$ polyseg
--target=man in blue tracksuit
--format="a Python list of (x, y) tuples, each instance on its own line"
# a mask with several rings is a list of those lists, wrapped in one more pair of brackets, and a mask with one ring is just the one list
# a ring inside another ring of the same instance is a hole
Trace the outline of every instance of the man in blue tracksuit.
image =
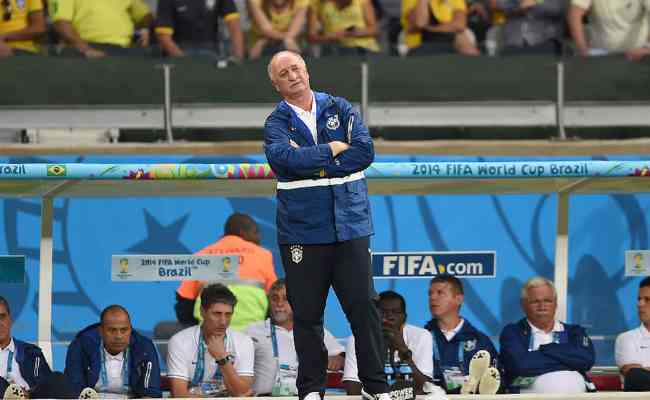
[(17, 398), (27, 396), (32, 399), (43, 398), (77, 398), (72, 392), (71, 388), (64, 375), (59, 372), (52, 372), (41, 350), (38, 346), (18, 340), (12, 337), (11, 330), (13, 323), (9, 304), (5, 298), (0, 295), (0, 397), (9, 389), (8, 397)]
[(299, 361), (297, 384), (300, 399), (315, 400), (322, 398), (326, 384), (327, 351), (323, 343), (323, 314), (329, 288), (333, 287), (350, 323), (355, 338), (360, 377), (366, 397), (388, 399), (388, 389), (383, 370), (383, 343), (380, 319), (374, 300), (376, 296), (372, 281), (369, 240), (373, 232), (367, 188), (363, 172), (373, 161), (374, 149), (368, 130), (347, 100), (311, 90), (305, 61), (298, 55), (287, 51), (276, 54), (270, 61), (268, 71), (271, 82), (284, 99), (268, 117), (265, 124), (265, 152), (269, 163), (277, 178), (277, 222), (278, 238), (286, 277), (289, 301), (294, 312), (294, 339)]
[(152, 341), (133, 330), (127, 310), (118, 305), (110, 305), (101, 312), (100, 323), (91, 325), (79, 332), (68, 348), (66, 359), (65, 373), (78, 395), (86, 388), (90, 388), (100, 393), (109, 393), (139, 397), (162, 397), (160, 386), (160, 370), (158, 356)]
[[(453, 275), (441, 275), (432, 279), (429, 286), (429, 305), (432, 318), (424, 327), (433, 335), (434, 383), (444, 389), (449, 394), (460, 394), (462, 385), (466, 382), (469, 372), (469, 365), (472, 358), (478, 351), (484, 350), (490, 353), (490, 365), (497, 366), (498, 354), (490, 338), (470, 324), (470, 322), (460, 316), (460, 309), (464, 300), (464, 289), (461, 281)], [(477, 388), (471, 388), (471, 392), (475, 392)]]
[(509, 392), (514, 393), (561, 393), (568, 394), (595, 391), (595, 387), (585, 375), (595, 363), (595, 353), (593, 345), (584, 328), (578, 325), (567, 324), (556, 320), (557, 296), (553, 283), (545, 278), (535, 276), (524, 284), (521, 295), (521, 301), (526, 317), (505, 327), (500, 336), (500, 352)]

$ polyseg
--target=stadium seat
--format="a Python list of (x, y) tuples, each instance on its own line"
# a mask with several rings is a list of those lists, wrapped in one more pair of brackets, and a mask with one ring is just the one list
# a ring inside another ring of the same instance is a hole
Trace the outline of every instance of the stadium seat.
[(591, 372), (587, 374), (590, 376), (598, 391), (622, 391), (622, 384), (620, 376), (617, 370), (616, 372)]

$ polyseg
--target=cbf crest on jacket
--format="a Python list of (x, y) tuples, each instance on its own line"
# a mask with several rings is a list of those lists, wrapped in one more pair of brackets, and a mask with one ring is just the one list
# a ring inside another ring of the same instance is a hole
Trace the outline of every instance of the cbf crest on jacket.
[[(278, 180), (277, 193), (277, 215), (278, 243), (283, 244), (324, 244), (370, 236), (373, 232), (366, 181), (363, 172), (374, 160), (373, 144), (367, 128), (358, 114), (347, 100), (324, 93), (314, 92), (314, 99), (316, 103), (317, 144), (308, 128), (285, 101), (281, 101), (265, 122), (265, 151), (268, 161)], [(328, 142), (339, 141), (348, 143), (351, 148), (333, 157)], [(300, 256), (292, 253), (293, 259)], [(293, 147), (291, 141), (300, 147)]]

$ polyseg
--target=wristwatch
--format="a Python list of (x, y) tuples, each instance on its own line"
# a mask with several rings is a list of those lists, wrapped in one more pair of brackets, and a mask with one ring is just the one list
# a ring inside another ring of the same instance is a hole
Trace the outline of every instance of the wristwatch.
[(412, 358), (412, 351), (409, 349), (406, 350), (398, 353), (399, 357), (401, 361), (406, 361)]
[(219, 359), (215, 360), (216, 364), (220, 365), (218, 366), (223, 366), (227, 363), (233, 360), (235, 358), (231, 355), (227, 355), (226, 357)]

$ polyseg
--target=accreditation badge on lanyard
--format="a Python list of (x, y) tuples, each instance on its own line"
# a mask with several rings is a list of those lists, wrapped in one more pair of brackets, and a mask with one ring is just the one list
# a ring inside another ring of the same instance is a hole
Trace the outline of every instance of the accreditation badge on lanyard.
[(298, 392), (296, 384), (297, 376), (297, 369), (295, 366), (291, 366), (287, 364), (280, 363), (279, 358), (279, 349), (276, 328), (272, 321), (270, 324), (271, 338), (273, 351), (273, 355), (276, 365), (276, 374), (274, 384), (272, 390), (272, 396), (297, 396)]
[(460, 388), (467, 381), (467, 377), (463, 370), (465, 362), (465, 349), (468, 341), (462, 341), (458, 344), (457, 359), (457, 365), (441, 365), (441, 357), (436, 337), (434, 334), (433, 341), (433, 345), (434, 365), (439, 366), (442, 371), (447, 391), (452, 391)]
[[(199, 334), (199, 341), (197, 353), (197, 359), (196, 366), (190, 389), (190, 393), (213, 397), (228, 397), (229, 395), (221, 371), (217, 365), (214, 375), (208, 379), (204, 379), (205, 369), (205, 362), (206, 348), (202, 333)], [(227, 334), (224, 338), (224, 348), (228, 350), (228, 337)]]

